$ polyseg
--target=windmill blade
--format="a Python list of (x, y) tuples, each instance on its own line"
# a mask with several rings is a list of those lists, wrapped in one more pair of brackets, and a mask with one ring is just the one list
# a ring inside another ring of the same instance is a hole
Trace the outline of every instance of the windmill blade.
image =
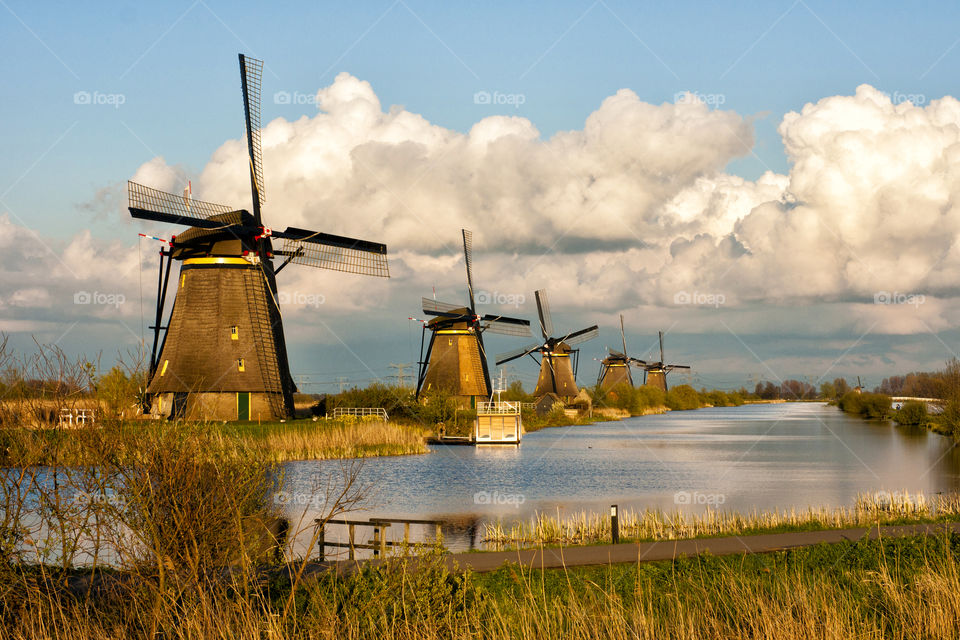
[(222, 222), (208, 220), (210, 217), (236, 211), (233, 207), (186, 198), (181, 194), (166, 193), (128, 180), (128, 207), (132, 217), (137, 218), (207, 228), (220, 228), (224, 226)]
[(661, 363), (665, 361), (664, 353), (663, 338), (663, 332), (659, 330), (658, 334), (659, 338), (660, 358)]
[(386, 255), (387, 249), (385, 244), (308, 230), (291, 227), (281, 231), (274, 230), (269, 233), (274, 237), (297, 240), (317, 244)]
[(624, 321), (623, 314), (620, 314), (621, 337), (622, 337), (623, 352), (624, 356), (627, 352), (627, 349), (625, 340)]
[(428, 315), (462, 321), (469, 321), (474, 317), (472, 314), (460, 312), (432, 311), (424, 309), (424, 313)]
[(592, 326), (569, 334), (561, 339), (560, 342), (564, 342), (569, 346), (580, 344), (594, 338), (598, 337), (599, 333), (598, 325)]
[[(291, 263), (355, 274), (385, 277), (389, 277), (389, 268), (385, 251), (370, 251), (363, 248), (352, 248), (335, 244), (329, 244), (312, 239), (308, 241), (296, 239), (285, 238), (282, 250), (275, 253), (289, 256)], [(277, 237), (283, 237), (280, 233)], [(364, 241), (354, 241), (360, 243)]]
[(675, 369), (690, 369), (691, 367), (687, 365), (665, 365), (667, 366), (663, 366), (663, 369), (667, 371), (671, 371)]
[(640, 366), (644, 367), (650, 364), (646, 362), (637, 358), (632, 357), (628, 357), (628, 361), (635, 366)]
[(470, 309), (475, 311), (474, 288), (472, 274), (472, 232), (463, 228), (462, 230), (464, 251), (468, 286), (468, 290), (470, 302)]
[(625, 354), (615, 350), (608, 348), (608, 352), (610, 357), (618, 358), (627, 359), (627, 356)]
[(552, 321), (552, 317), (548, 300), (545, 289), (535, 291), (535, 296), (537, 304), (539, 320), (542, 333), (545, 340), (552, 336), (554, 332), (554, 327)]
[(526, 320), (509, 317), (487, 314), (481, 318), (484, 330), (497, 334), (521, 337), (533, 337), (530, 328), (530, 322)]
[(260, 206), (265, 200), (261, 145), (261, 95), (263, 62), (239, 53), (239, 58), (244, 106), (248, 150), (251, 175), (251, 182), (256, 222), (260, 224), (259, 210)]
[(442, 302), (430, 298), (422, 297), (422, 308), (425, 313), (429, 313), (448, 312), (461, 309), (464, 309), (464, 305)]
[(525, 356), (541, 349), (542, 348), (542, 344), (538, 342), (523, 347), (499, 354), (496, 357), (496, 365), (499, 366), (508, 362)]

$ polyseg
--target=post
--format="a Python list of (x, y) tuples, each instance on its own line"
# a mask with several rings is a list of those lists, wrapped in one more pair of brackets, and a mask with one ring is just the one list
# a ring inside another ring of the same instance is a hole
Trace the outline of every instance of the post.
[(319, 555), (319, 561), (325, 561), (325, 530), (324, 523), (321, 521), (318, 526), (319, 526), (319, 530), (317, 542)]
[(409, 545), (409, 541), (410, 523), (405, 521), (404, 526), (404, 545), (407, 546)]
[(437, 522), (436, 527), (436, 544), (438, 545), (442, 545), (442, 533), (441, 524)]
[(351, 524), (348, 526), (349, 532), (349, 552), (348, 557), (350, 560), (354, 560), (355, 554), (354, 544), (355, 538), (355, 525)]
[(390, 525), (391, 524), (387, 523), (382, 527), (380, 541), (380, 550), (381, 556), (386, 556), (387, 538), (387, 530)]
[(374, 557), (378, 557), (380, 554), (380, 539), (381, 535), (380, 532), (381, 530), (379, 526), (375, 526), (373, 533), (373, 547), (374, 545), (373, 553)]
[(619, 534), (618, 511), (618, 505), (611, 505), (610, 509), (611, 521), (611, 526), (612, 544), (619, 544)]

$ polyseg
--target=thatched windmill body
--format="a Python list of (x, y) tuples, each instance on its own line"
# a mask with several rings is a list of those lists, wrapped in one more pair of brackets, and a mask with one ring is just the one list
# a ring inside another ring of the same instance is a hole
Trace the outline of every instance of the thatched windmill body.
[(632, 366), (645, 367), (648, 363), (642, 360), (629, 356), (625, 339), (624, 322), (623, 314), (620, 314), (620, 321), (622, 344), (622, 352), (609, 350), (609, 355), (601, 361), (597, 384), (600, 390), (605, 392), (620, 384), (625, 384), (634, 387), (631, 370)]
[[(192, 199), (187, 191), (182, 195), (166, 193), (132, 182), (128, 182), (129, 209), (132, 217), (187, 226), (187, 230), (171, 239), (168, 249), (161, 250), (157, 305), (147, 393), (152, 397), (152, 413), (163, 416), (218, 420), (282, 418), (293, 415), (293, 393), (297, 390), (290, 373), (277, 294), (276, 274), (290, 263), (354, 273), (388, 277), (386, 245), (290, 227), (282, 231), (265, 227), (260, 215), (264, 197), (260, 136), (260, 95), (262, 62), (239, 54), (252, 199), (252, 211)], [(181, 263), (175, 298), (166, 326), (162, 323), (172, 261)], [(273, 240), (283, 240), (282, 249), (274, 249)], [(275, 257), (284, 259), (276, 268), (273, 263)]]
[(542, 341), (497, 356), (496, 362), (497, 366), (528, 355), (536, 362), (535, 353), (540, 355), (540, 371), (534, 396), (539, 398), (548, 393), (552, 393), (568, 402), (574, 399), (578, 393), (576, 378), (579, 350), (574, 347), (597, 336), (599, 331), (596, 325), (558, 336), (554, 336), (554, 326), (545, 290), (537, 290), (535, 294), (542, 337)]
[(644, 384), (658, 388), (665, 392), (668, 390), (666, 377), (669, 372), (678, 369), (690, 369), (689, 365), (665, 364), (663, 338), (663, 333), (661, 330), (658, 334), (659, 338), (660, 360), (656, 362), (648, 362), (643, 365), (645, 376)]
[(530, 321), (493, 314), (477, 315), (472, 270), (472, 233), (464, 228), (462, 232), (469, 301), (465, 304), (446, 303), (427, 298), (422, 299), (422, 312), (434, 318), (424, 324), (422, 336), (429, 330), (431, 336), (425, 352), (422, 339), (416, 396), (420, 398), (422, 394), (437, 391), (445, 392), (455, 397), (462, 406), (476, 407), (477, 398), (484, 400), (491, 396), (492, 388), (483, 340), (483, 332), (523, 337), (530, 336)]

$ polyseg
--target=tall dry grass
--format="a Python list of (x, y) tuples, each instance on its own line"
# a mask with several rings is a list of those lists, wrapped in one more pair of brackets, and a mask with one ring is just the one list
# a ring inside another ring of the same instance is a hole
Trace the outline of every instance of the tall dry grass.
[[(714, 536), (755, 534), (763, 531), (850, 528), (910, 521), (960, 520), (960, 494), (939, 494), (929, 498), (922, 494), (877, 492), (858, 496), (853, 507), (815, 507), (774, 511), (753, 511), (745, 514), (709, 508), (700, 513), (668, 512), (648, 509), (642, 510), (622, 509), (618, 515), (620, 537), (633, 540), (670, 540)], [(611, 540), (610, 518), (603, 514), (580, 512), (565, 516), (540, 513), (528, 520), (505, 523), (501, 521), (485, 524), (483, 541), (494, 548), (510, 548), (560, 544), (565, 545), (592, 544)]]

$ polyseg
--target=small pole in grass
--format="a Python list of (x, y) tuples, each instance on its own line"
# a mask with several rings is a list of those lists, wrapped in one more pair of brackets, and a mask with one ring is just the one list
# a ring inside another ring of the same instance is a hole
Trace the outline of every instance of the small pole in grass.
[(619, 534), (618, 511), (618, 505), (611, 505), (610, 510), (611, 520), (611, 524), (612, 544), (619, 544)]

